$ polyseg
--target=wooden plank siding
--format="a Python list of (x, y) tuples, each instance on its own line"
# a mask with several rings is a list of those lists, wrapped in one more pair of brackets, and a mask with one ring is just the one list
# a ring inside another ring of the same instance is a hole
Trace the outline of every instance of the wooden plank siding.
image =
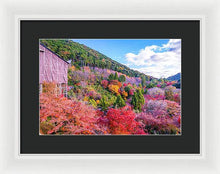
[(57, 84), (57, 86), (61, 88), (60, 90), (62, 94), (63, 93), (66, 94), (66, 90), (68, 82), (68, 80), (67, 76), (69, 63), (60, 57), (52, 51), (45, 46), (41, 44), (39, 46), (39, 76), (40, 90), (41, 93), (42, 89), (42, 83), (45, 82), (53, 82)]

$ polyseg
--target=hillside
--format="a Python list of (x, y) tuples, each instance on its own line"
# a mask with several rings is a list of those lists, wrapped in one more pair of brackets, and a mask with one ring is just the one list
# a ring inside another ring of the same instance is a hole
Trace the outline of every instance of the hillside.
[[(39, 91), (40, 117), (40, 134), (43, 135), (155, 135), (164, 134), (181, 135), (181, 90), (180, 82), (174, 81), (170, 81), (166, 79), (157, 79), (147, 80), (148, 76), (132, 70), (125, 66), (92, 49), (78, 43), (73, 42), (69, 40), (42, 40), (41, 42), (50, 49), (60, 55), (66, 60), (71, 60), (72, 66), (69, 66), (68, 70), (65, 74), (68, 80), (66, 84), (60, 83), (55, 80), (52, 82), (48, 80), (43, 82)], [(59, 72), (60, 66), (53, 66), (53, 54), (47, 54), (47, 59), (44, 59), (46, 54), (40, 54), (40, 64), (46, 66), (53, 67), (53, 72)], [(59, 77), (61, 73), (49, 73), (41, 74), (46, 77)]]
[(71, 60), (73, 65), (77, 67), (81, 67), (86, 66), (104, 68), (116, 71), (122, 73), (131, 77), (139, 77), (143, 76), (148, 80), (155, 79), (152, 77), (144, 74), (137, 71), (133, 70), (126, 66), (116, 61), (115, 61), (99, 52), (86, 46), (82, 44), (80, 44), (71, 40), (40, 40), (40, 42), (57, 54), (65, 59), (66, 61)]
[(167, 78), (167, 80), (173, 81), (177, 81), (181, 79), (181, 73), (178, 73), (174, 75)]

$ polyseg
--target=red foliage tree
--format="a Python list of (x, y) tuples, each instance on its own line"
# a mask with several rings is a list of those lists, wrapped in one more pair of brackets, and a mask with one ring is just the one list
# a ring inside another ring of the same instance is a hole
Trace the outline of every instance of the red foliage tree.
[(76, 101), (70, 100), (64, 97), (57, 97), (53, 95), (48, 95), (44, 93), (43, 92), (40, 96), (40, 127), (41, 131), (39, 131), (43, 134), (106, 134), (108, 133), (106, 128), (97, 124), (99, 117), (97, 114), (95, 109), (91, 106), (89, 106), (84, 103)]
[(104, 88), (107, 88), (108, 86), (108, 81), (107, 80), (103, 80), (102, 79), (101, 84)]
[(148, 113), (146, 113), (140, 112), (142, 113), (137, 114), (136, 120), (143, 123), (145, 126), (145, 131), (150, 134), (180, 134), (180, 126), (176, 119), (168, 116), (163, 117), (159, 117), (155, 118), (152, 114)]
[(107, 112), (106, 117), (108, 120), (108, 124), (110, 131), (111, 134), (145, 134), (145, 133), (142, 126), (139, 122), (135, 121), (135, 114), (131, 109), (130, 107), (124, 107), (120, 109), (114, 109), (112, 108)]

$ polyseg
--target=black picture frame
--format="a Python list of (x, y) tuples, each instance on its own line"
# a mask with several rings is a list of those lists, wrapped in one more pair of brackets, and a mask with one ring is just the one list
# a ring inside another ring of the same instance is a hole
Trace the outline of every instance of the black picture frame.
[[(200, 20), (118, 20), (53, 20), (20, 20), (20, 27), (20, 90), (20, 153), (23, 154), (199, 154), (200, 152)], [(39, 39), (41, 38), (118, 38), (127, 38), (170, 39), (175, 38), (182, 39), (182, 62), (181, 67), (182, 71), (182, 98), (181, 102), (182, 112), (182, 136), (81, 136), (40, 136), (39, 133)]]

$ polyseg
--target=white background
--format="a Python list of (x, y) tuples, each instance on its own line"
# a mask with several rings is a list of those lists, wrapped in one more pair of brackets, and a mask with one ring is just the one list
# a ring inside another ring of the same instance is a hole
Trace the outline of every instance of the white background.
[[(78, 174), (83, 173), (127, 173), (175, 173), (220, 173), (220, 146), (219, 142), (220, 136), (220, 115), (218, 111), (220, 107), (220, 57), (218, 52), (220, 51), (220, 2), (213, 0), (139, 0), (132, 1), (128, 0), (64, 0), (0, 0), (0, 82), (0, 141), (0, 173), (14, 173), (18, 174), (33, 173), (64, 173), (69, 172)], [(92, 19), (202, 19), (201, 48), (201, 116), (202, 120), (201, 127), (201, 136), (202, 152), (200, 156), (186, 155), (141, 155), (137, 156), (125, 155), (90, 155), (78, 156), (80, 155), (52, 156), (41, 155), (35, 156), (22, 156), (18, 155), (18, 143), (19, 101), (19, 41), (18, 18), (35, 19)]]

